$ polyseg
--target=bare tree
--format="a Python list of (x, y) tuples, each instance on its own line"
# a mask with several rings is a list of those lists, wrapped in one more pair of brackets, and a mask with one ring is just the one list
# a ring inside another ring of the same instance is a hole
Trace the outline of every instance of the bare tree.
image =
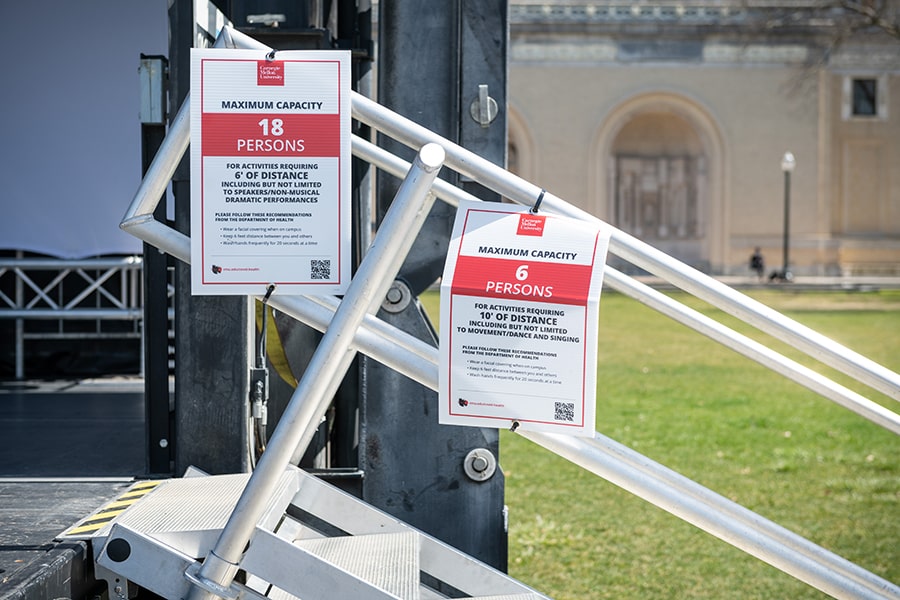
[(889, 35), (900, 39), (900, 1), (896, 0), (837, 0), (832, 3), (834, 7), (846, 12), (848, 27), (858, 30), (873, 27), (878, 28)]
[(900, 40), (900, 0), (811, 0), (807, 2), (777, 3), (747, 0), (746, 4), (748, 8), (761, 8), (765, 5), (766, 27), (772, 29), (781, 27), (800, 26), (826, 27), (832, 30), (837, 44), (855, 35), (862, 33), (879, 31)]
[(749, 15), (748, 27), (758, 34), (768, 32), (776, 35), (790, 32), (804, 36), (810, 43), (808, 61), (786, 87), (788, 91), (795, 93), (815, 84), (817, 71), (828, 65), (831, 59), (851, 44), (874, 41), (880, 44), (891, 44), (900, 42), (900, 0), (788, 0), (781, 2), (769, 0), (743, 0), (743, 4)]

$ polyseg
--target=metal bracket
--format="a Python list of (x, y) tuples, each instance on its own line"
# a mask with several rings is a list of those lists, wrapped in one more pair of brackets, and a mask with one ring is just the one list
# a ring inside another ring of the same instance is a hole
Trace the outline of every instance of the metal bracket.
[(139, 68), (140, 92), (140, 122), (144, 124), (152, 124), (161, 125), (165, 124), (167, 113), (167, 78), (168, 62), (166, 58), (161, 56), (146, 56), (142, 55)]
[(489, 96), (487, 83), (478, 85), (478, 97), (470, 104), (470, 116), (485, 129), (495, 120), (499, 113), (499, 108), (496, 100)]
[(235, 600), (238, 596), (238, 592), (230, 587), (223, 586), (210, 579), (202, 577), (199, 573), (200, 563), (195, 563), (188, 566), (184, 573), (185, 579), (195, 586), (218, 597), (230, 600)]
[(116, 523), (111, 530), (107, 541), (95, 561), (95, 567), (102, 567), (97, 576), (115, 575), (107, 580), (116, 600), (126, 600), (130, 585), (136, 584), (166, 598), (185, 598), (192, 584), (176, 575), (183, 572), (196, 561), (161, 542), (139, 532)]
[(250, 375), (251, 417), (259, 419), (265, 424), (267, 419), (266, 410), (266, 405), (269, 398), (269, 372), (267, 368), (251, 368)]

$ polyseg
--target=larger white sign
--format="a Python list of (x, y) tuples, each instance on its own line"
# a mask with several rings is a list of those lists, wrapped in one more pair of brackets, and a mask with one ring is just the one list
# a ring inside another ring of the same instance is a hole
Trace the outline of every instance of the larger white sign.
[(271, 55), (255, 50), (193, 49), (192, 54), (191, 147), (192, 191), (192, 290), (194, 294), (263, 294), (271, 283), (279, 294), (340, 294), (346, 291), (350, 277), (350, 52), (340, 51), (287, 51)]
[(547, 213), (536, 214), (512, 205), (475, 202), (460, 204), (441, 285), (440, 395), (440, 423), (492, 427), (520, 426), (525, 429), (591, 436), (594, 432), (596, 392), (597, 323), (603, 269), (609, 240), (609, 228)]

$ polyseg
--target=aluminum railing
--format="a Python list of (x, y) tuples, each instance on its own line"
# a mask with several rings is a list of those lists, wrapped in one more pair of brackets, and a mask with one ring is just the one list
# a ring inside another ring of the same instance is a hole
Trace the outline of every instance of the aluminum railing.
[[(94, 339), (137, 338), (141, 337), (142, 301), (142, 258), (138, 256), (73, 260), (46, 258), (0, 258), (0, 319), (15, 320), (14, 358), (16, 380), (25, 376), (25, 341), (31, 339)], [(44, 327), (29, 331), (25, 323), (32, 321), (57, 321), (54, 330)], [(126, 330), (111, 331), (104, 322), (129, 321), (133, 324)], [(75, 322), (93, 321), (92, 328), (79, 327), (77, 332), (66, 325)]]
[[(642, 302), (655, 309), (835, 402), (900, 435), (900, 416), (878, 404), (810, 369), (719, 323), (607, 265), (605, 272), (605, 281), (610, 287)], [(777, 324), (797, 336), (808, 335), (811, 343), (824, 341), (829, 356), (836, 354), (842, 346), (744, 295), (695, 270), (697, 276), (715, 283), (715, 287), (729, 290), (729, 297), (746, 300), (751, 312), (754, 305), (762, 308), (766, 316), (777, 315)], [(896, 399), (900, 388), (900, 377), (895, 373), (847, 349), (848, 353), (854, 354), (861, 360), (855, 369), (843, 369), (847, 373), (864, 373), (858, 379)], [(402, 176), (408, 164), (371, 143), (355, 137), (353, 150), (355, 155), (396, 176)], [(434, 187), (437, 197), (454, 205), (463, 199), (478, 200), (462, 190), (439, 180)], [(615, 229), (609, 250), (613, 253), (613, 242), (621, 232)], [(693, 269), (670, 258), (684, 270)], [(623, 233), (625, 241), (636, 240)], [(791, 339), (785, 335), (780, 337), (791, 344)], [(530, 199), (521, 203), (531, 205), (534, 199)], [(376, 106), (379, 113), (386, 109)], [(728, 311), (740, 318), (736, 311)], [(709, 295), (702, 297), (711, 302)], [(487, 162), (494, 169), (499, 168)], [(741, 319), (753, 324), (749, 319)], [(545, 192), (544, 203), (548, 196)]]
[[(839, 598), (900, 598), (900, 587), (795, 534), (602, 435), (587, 439), (520, 431), (522, 435), (640, 497), (822, 591)], [(900, 398), (899, 375), (668, 256), (621, 231), (613, 231), (610, 252), (658, 276), (896, 400)], [(352, 334), (352, 343), (342, 351), (361, 351), (432, 389), (437, 389), (438, 350), (364, 312), (360, 319), (336, 318), (345, 309), (360, 317), (359, 311), (329, 297), (273, 296), (268, 304), (324, 332), (340, 327), (343, 334)], [(898, 415), (608, 267), (606, 281), (612, 287), (635, 298), (896, 433), (900, 433)], [(356, 93), (352, 101), (353, 117), (416, 149), (435, 143), (444, 150), (444, 165), (520, 204), (532, 206), (543, 190), (480, 157)], [(184, 261), (190, 262), (190, 238), (153, 219), (153, 210), (189, 143), (189, 99), (178, 113), (159, 152), (126, 213), (122, 228)], [(353, 153), (391, 174), (405, 176), (412, 166), (365, 141), (354, 137)], [(234, 563), (211, 552), (210, 567), (198, 584), (196, 597), (208, 597), (229, 583)], [(268, 51), (268, 46), (226, 27), (216, 44), (221, 47), (253, 48)], [(543, 193), (543, 209), (585, 220), (597, 219), (551, 194)], [(437, 179), (431, 190), (444, 201), (457, 202), (468, 194)], [(306, 440), (308, 432), (294, 431), (283, 436), (291, 440)], [(247, 527), (237, 523), (225, 527), (233, 532)], [(239, 546), (237, 538), (228, 540), (227, 549)], [(310, 377), (326, 377), (325, 373), (312, 373)]]

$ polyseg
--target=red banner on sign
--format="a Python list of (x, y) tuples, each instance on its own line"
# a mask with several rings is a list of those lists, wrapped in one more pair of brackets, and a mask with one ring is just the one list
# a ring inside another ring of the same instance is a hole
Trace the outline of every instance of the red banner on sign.
[(584, 305), (588, 298), (593, 270), (592, 265), (580, 265), (467, 256), (461, 255), (457, 260), (452, 285), (452, 293), (457, 294), (564, 304)]
[(278, 113), (270, 114), (248, 113), (203, 113), (202, 118), (202, 147), (204, 156), (290, 156), (337, 157), (340, 153), (340, 116), (336, 114), (290, 114)]

